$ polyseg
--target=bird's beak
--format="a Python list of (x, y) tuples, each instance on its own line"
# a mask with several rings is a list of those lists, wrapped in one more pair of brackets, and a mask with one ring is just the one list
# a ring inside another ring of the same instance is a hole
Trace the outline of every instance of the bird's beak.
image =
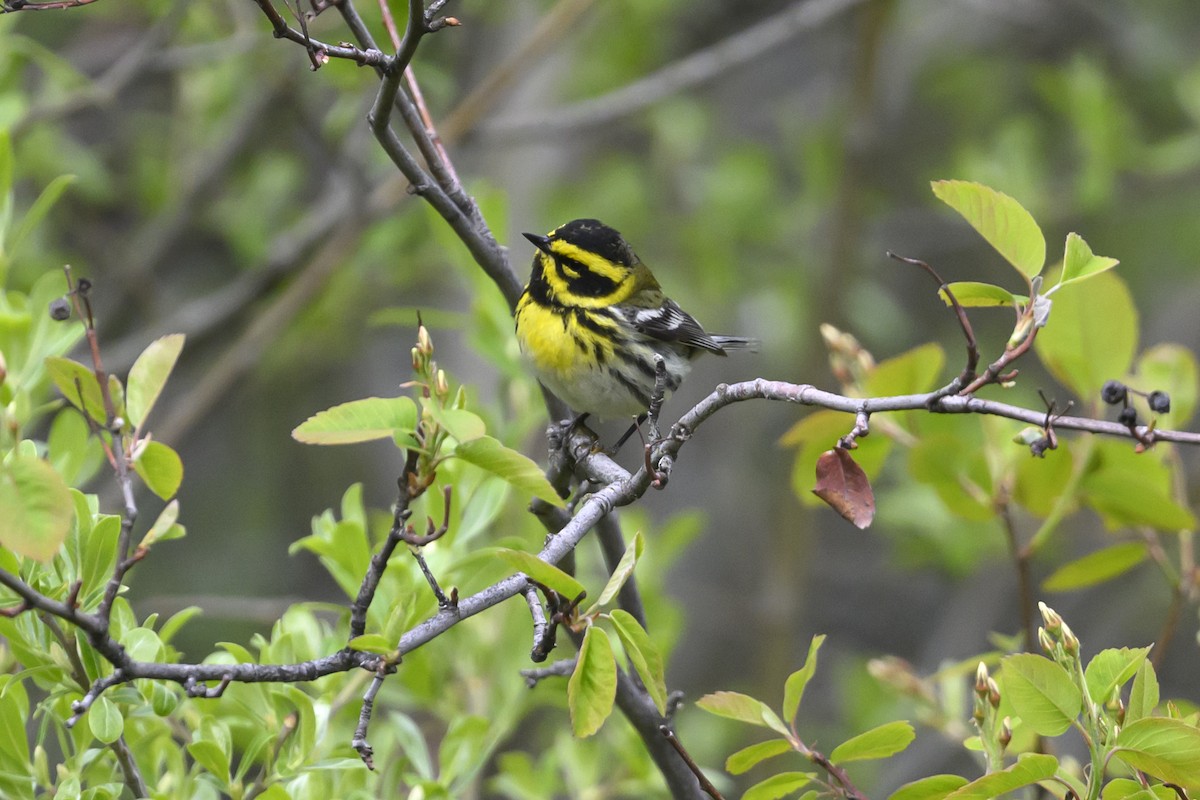
[(547, 236), (530, 233), (523, 233), (522, 235), (535, 246), (535, 247), (544, 252), (549, 252), (550, 244), (551, 239)]

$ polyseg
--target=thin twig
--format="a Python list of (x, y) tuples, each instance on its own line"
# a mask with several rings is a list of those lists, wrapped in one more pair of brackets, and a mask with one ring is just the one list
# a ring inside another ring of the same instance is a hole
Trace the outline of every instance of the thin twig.
[(705, 793), (715, 800), (723, 800), (723, 797), (714, 785), (710, 782), (679, 740), (670, 725), (663, 724), (658, 729), (685, 762), (696, 777)]

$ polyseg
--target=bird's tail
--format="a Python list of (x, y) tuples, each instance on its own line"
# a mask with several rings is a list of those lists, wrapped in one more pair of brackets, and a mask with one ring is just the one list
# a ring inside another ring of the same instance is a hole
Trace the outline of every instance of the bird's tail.
[(746, 350), (752, 352), (757, 352), (761, 344), (760, 340), (755, 338), (721, 335), (712, 335), (713, 341), (721, 347), (723, 351), (742, 350)]

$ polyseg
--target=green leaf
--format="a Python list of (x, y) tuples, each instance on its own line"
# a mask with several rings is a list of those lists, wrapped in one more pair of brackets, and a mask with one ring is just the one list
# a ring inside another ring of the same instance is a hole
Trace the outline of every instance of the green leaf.
[(1125, 723), (1128, 725), (1139, 719), (1150, 716), (1158, 705), (1160, 697), (1158, 680), (1152, 663), (1148, 660), (1144, 660), (1140, 665), (1135, 675), (1131, 689), (1126, 714)]
[(169, 446), (155, 440), (145, 441), (139, 449), (134, 462), (134, 469), (153, 493), (164, 500), (172, 498), (178, 490), (183, 478), (183, 464), (178, 454)]
[(793, 748), (790, 742), (785, 739), (774, 739), (748, 746), (732, 754), (727, 760), (725, 766), (726, 771), (735, 775), (742, 774), (764, 761), (792, 750)]
[(228, 756), (216, 742), (209, 740), (200, 740), (187, 744), (186, 749), (195, 761), (209, 773), (216, 777), (223, 783), (228, 780), (230, 763)]
[(1200, 731), (1193, 725), (1181, 720), (1161, 717), (1145, 717), (1125, 726), (1117, 735), (1114, 755), (1130, 766), (1168, 782), (1189, 786), (1200, 784)]
[(633, 537), (618, 564), (614, 569), (607, 583), (596, 602), (588, 613), (603, 607), (613, 600), (633, 573), (636, 564), (644, 549), (644, 539), (639, 531)]
[(927, 343), (881, 362), (867, 375), (864, 384), (867, 396), (878, 396), (912, 394), (925, 392), (933, 389), (945, 363), (944, 349), (936, 343)]
[(116, 705), (104, 696), (99, 696), (93, 703), (87, 714), (89, 727), (93, 735), (100, 741), (106, 744), (110, 744), (116, 741), (121, 735), (123, 731), (123, 717)]
[(166, 505), (140, 543), (139, 547), (148, 548), (160, 541), (166, 541), (183, 537), (186, 531), (183, 526), (178, 524), (179, 504), (177, 499), (173, 499)]
[(942, 800), (968, 783), (967, 779), (959, 775), (941, 774), (927, 777), (905, 784), (889, 796), (888, 800)]
[(442, 408), (430, 398), (422, 398), (422, 405), (432, 418), (456, 440), (460, 443), (478, 438), (486, 434), (486, 426), (484, 422), (478, 415), (464, 409), (450, 408)]
[(788, 728), (768, 706), (755, 698), (739, 693), (727, 691), (720, 691), (703, 696), (697, 702), (697, 706), (715, 715), (759, 726), (770, 728), (785, 737), (792, 735)]
[(623, 609), (616, 609), (611, 612), (610, 618), (628, 658), (633, 665), (660, 714), (666, 714), (667, 692), (665, 682), (665, 668), (662, 656), (644, 629), (632, 615)]
[(483, 436), (460, 444), (454, 450), (455, 456), (498, 476), (519, 490), (529, 493), (546, 502), (559, 507), (565, 505), (536, 463), (522, 454), (505, 446), (493, 437)]
[(1086, 242), (1077, 234), (1073, 232), (1068, 234), (1066, 241), (1062, 272), (1059, 283), (1060, 286), (1080, 281), (1115, 267), (1119, 263), (1117, 259), (1095, 256)]
[(403, 396), (392, 398), (373, 397), (347, 402), (317, 413), (295, 428), (292, 433), (294, 439), (307, 444), (332, 445), (356, 443), (381, 439), (392, 439), (414, 433), (417, 423), (417, 408), (411, 398)]
[(1196, 357), (1187, 347), (1172, 343), (1163, 343), (1150, 348), (1141, 354), (1137, 363), (1137, 381), (1135, 385), (1148, 391), (1157, 390), (1167, 392), (1171, 400), (1171, 412), (1155, 415), (1160, 428), (1184, 428), (1192, 418), (1197, 404), (1197, 398), (1200, 393), (1200, 370), (1197, 365)]
[(1011, 197), (981, 184), (954, 180), (932, 182), (933, 193), (961, 215), (1011, 264), (1028, 279), (1040, 273), (1045, 263), (1047, 247), (1042, 232), (1032, 216), (1021, 204)]
[(573, 730), (577, 737), (585, 738), (595, 733), (611, 713), (616, 692), (617, 677), (616, 666), (608, 636), (603, 630), (593, 625), (587, 629), (574, 671), (568, 683), (568, 702)]
[(1035, 348), (1044, 364), (1054, 377), (1087, 402), (1098, 400), (1100, 389), (1106, 380), (1120, 378), (1128, 373), (1137, 348), (1138, 332), (1138, 316), (1130, 295), (1123, 281), (1113, 273), (1103, 273), (1067, 292), (1055, 295), (1053, 310), (1047, 325), (1038, 335)]
[(1082, 693), (1062, 666), (1039, 655), (1025, 653), (1008, 656), (1002, 659), (1002, 694), (1011, 702), (1016, 713), (1037, 733), (1044, 736), (1057, 736), (1066, 730), (1082, 710)]
[(390, 654), (396, 650), (395, 643), (379, 633), (369, 633), (352, 638), (347, 645), (350, 649), (384, 655)]
[(69, 533), (74, 513), (74, 502), (69, 489), (56, 471), (45, 460), (21, 453), (14, 453), (6, 462), (0, 463), (0, 544), (16, 554), (48, 562), (57, 552)]
[(1197, 522), (1191, 511), (1175, 502), (1167, 493), (1167, 487), (1158, 481), (1149, 469), (1134, 474), (1127, 470), (1107, 469), (1096, 470), (1085, 477), (1082, 487), (1087, 502), (1105, 517), (1110, 524), (1137, 526), (1144, 525), (1171, 532), (1195, 529)]
[(807, 657), (801, 668), (793, 673), (786, 679), (784, 691), (783, 714), (784, 719), (794, 724), (797, 713), (807, 684), (814, 674), (817, 666), (817, 654), (826, 637), (823, 633), (814, 636), (810, 642)]
[(9, 255), (15, 254), (26, 237), (37, 227), (65, 190), (76, 179), (74, 175), (60, 175), (51, 181), (39, 195), (16, 228), (9, 249)]
[(1046, 591), (1057, 592), (1076, 590), (1096, 585), (1120, 576), (1147, 559), (1146, 545), (1138, 542), (1123, 542), (1104, 548), (1063, 565), (1044, 580), (1043, 587)]
[(915, 738), (915, 731), (907, 721), (893, 721), (876, 727), (861, 734), (857, 735), (837, 746), (830, 755), (830, 759), (835, 763), (886, 758), (904, 750)]
[(177, 361), (185, 341), (185, 334), (171, 334), (155, 340), (138, 356), (128, 375), (126, 397), (126, 412), (134, 428), (140, 428), (152, 409)]
[(1058, 761), (1053, 755), (1024, 753), (1019, 755), (1016, 763), (1003, 770), (991, 773), (973, 781), (946, 795), (946, 800), (990, 800), (1017, 789), (1053, 777), (1058, 767)]
[(129, 630), (122, 634), (119, 640), (134, 660), (151, 662), (160, 661), (165, 657), (165, 647), (156, 633), (151, 629), (144, 627), (137, 627)]
[(1105, 649), (1096, 654), (1088, 664), (1085, 670), (1085, 679), (1091, 699), (1097, 703), (1104, 704), (1116, 689), (1132, 678), (1145, 660), (1151, 648), (1147, 646), (1142, 648), (1133, 648)]
[(94, 371), (75, 361), (60, 357), (46, 357), (45, 365), (53, 383), (67, 400), (102, 426), (107, 424), (106, 415), (102, 393)]
[[(947, 287), (962, 307), (987, 307), (1006, 306), (1013, 309), (1018, 302), (1027, 302), (1028, 297), (1015, 295), (1002, 287), (990, 283), (966, 281), (968, 282), (951, 282)], [(947, 306), (953, 306), (945, 289), (939, 289), (939, 296)]]
[(778, 800), (802, 788), (816, 778), (815, 774), (795, 771), (776, 774), (754, 785), (742, 795), (742, 800)]
[(1153, 785), (1148, 788), (1143, 788), (1140, 782), (1131, 779), (1115, 778), (1104, 785), (1101, 795), (1102, 800), (1176, 800), (1179, 796), (1171, 789), (1163, 785)]
[(574, 600), (585, 592), (584, 587), (580, 582), (557, 567), (543, 561), (533, 554), (505, 548), (496, 551), (499, 557), (532, 579), (552, 589), (569, 600)]

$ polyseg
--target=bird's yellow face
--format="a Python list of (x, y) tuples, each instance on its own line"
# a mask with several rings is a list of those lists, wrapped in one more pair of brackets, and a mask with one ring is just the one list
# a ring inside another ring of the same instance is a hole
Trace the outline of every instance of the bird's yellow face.
[(523, 234), (539, 249), (534, 258), (529, 292), (544, 291), (559, 304), (584, 308), (598, 308), (628, 301), (635, 293), (648, 289), (658, 289), (657, 282), (617, 231), (595, 220), (576, 220), (556, 229), (546, 236)]

